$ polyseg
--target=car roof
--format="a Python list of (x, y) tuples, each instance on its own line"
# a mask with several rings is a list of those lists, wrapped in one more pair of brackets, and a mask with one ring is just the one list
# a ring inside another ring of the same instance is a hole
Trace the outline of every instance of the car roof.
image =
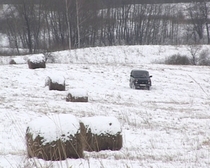
[(149, 72), (146, 70), (137, 70), (135, 69), (130, 72)]

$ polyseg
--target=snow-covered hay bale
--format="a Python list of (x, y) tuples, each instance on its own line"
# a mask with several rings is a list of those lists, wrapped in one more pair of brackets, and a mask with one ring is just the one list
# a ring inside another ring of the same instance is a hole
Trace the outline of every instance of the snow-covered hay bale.
[(26, 62), (26, 60), (22, 57), (14, 57), (16, 58), (11, 58), (9, 62), (9, 64), (25, 64)]
[(46, 68), (46, 61), (44, 60), (46, 60), (44, 55), (42, 54), (37, 54), (39, 55), (34, 55), (29, 57), (28, 60), (28, 65), (29, 69), (44, 68)]
[(72, 89), (70, 90), (69, 91), (69, 92), (66, 97), (66, 101), (69, 102), (88, 102), (88, 96), (87, 91), (86, 91), (82, 89)]
[(16, 61), (13, 59), (11, 59), (9, 63), (10, 64), (16, 64)]
[(45, 81), (45, 86), (49, 86), (49, 90), (52, 90), (65, 91), (65, 79), (64, 77), (59, 75), (59, 74), (56, 75), (48, 77), (50, 76), (48, 76)]
[(78, 119), (74, 116), (69, 114), (60, 114), (58, 115), (45, 116), (32, 121), (29, 124), (26, 131), (26, 135), (27, 153), (30, 158), (35, 157), (46, 160), (50, 160), (54, 161), (59, 160), (63, 160), (67, 158), (84, 158), (83, 152), (84, 148), (84, 137), (82, 133), (84, 134), (84, 125), (80, 123)]
[(110, 150), (120, 150), (122, 147), (123, 140), (122, 139), (122, 133), (121, 126), (119, 122), (115, 117), (96, 116), (94, 117), (87, 117), (81, 118), (81, 121), (84, 125), (86, 130), (85, 143), (85, 150), (90, 151)]

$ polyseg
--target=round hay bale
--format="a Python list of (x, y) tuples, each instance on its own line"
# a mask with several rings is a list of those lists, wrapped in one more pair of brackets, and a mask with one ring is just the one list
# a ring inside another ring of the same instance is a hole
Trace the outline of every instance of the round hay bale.
[(10, 64), (16, 64), (15, 60), (13, 59), (11, 59), (9, 63)]
[(29, 57), (28, 60), (28, 65), (29, 69), (44, 68), (46, 68), (46, 64), (45, 57), (43, 54), (38, 54), (40, 55), (34, 55)]
[(82, 89), (71, 89), (67, 95), (66, 97), (66, 101), (69, 102), (88, 102), (88, 96), (86, 91)]
[(75, 116), (68, 114), (61, 114), (59, 115), (55, 115), (42, 117), (32, 121), (28, 126), (26, 131), (26, 135), (27, 153), (30, 158), (35, 157), (46, 160), (50, 160), (54, 161), (59, 160), (63, 160), (67, 158), (84, 158), (83, 152), (84, 148), (84, 135), (81, 134), (84, 133), (84, 127)]
[(45, 82), (45, 86), (49, 86), (49, 90), (52, 90), (65, 91), (65, 79), (64, 77), (57, 74), (57, 75), (49, 77), (46, 78)]
[(123, 140), (122, 137), (122, 132), (120, 124), (118, 120), (114, 117), (97, 116), (95, 117), (89, 117), (81, 118), (81, 122), (84, 124), (86, 132), (85, 141), (85, 150), (87, 151), (91, 151), (110, 150), (120, 150), (122, 147)]
[(9, 64), (25, 64), (26, 63), (26, 59), (25, 61), (24, 57), (19, 56), (19, 57), (12, 58), (9, 62)]

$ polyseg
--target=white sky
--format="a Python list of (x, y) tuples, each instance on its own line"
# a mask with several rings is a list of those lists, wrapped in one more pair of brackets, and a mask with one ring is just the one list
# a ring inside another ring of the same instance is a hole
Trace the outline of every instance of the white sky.
[[(73, 52), (66, 51), (53, 53), (56, 63), (54, 64), (47, 64), (45, 69), (29, 69), (27, 64), (7, 65), (11, 57), (0, 57), (0, 64), (0, 168), (6, 168), (17, 167), (21, 168), (28, 167), (44, 167), (67, 168), (71, 167), (82, 168), (97, 168), (102, 167), (117, 168), (115, 167), (124, 168), (128, 167), (135, 168), (184, 168), (188, 167), (193, 168), (204, 168), (209, 167), (210, 163), (210, 75), (210, 67), (200, 66), (177, 66), (158, 64), (172, 54), (177, 53), (190, 55), (185, 46), (121, 46), (119, 47), (90, 48), (72, 51)], [(30, 159), (26, 158), (25, 134), (28, 124), (37, 117), (48, 116), (52, 114), (70, 114), (79, 118), (84, 117), (103, 116), (114, 117), (119, 120), (122, 127), (123, 141), (123, 148), (119, 151), (85, 152), (85, 159), (69, 159), (59, 162), (47, 162), (40, 159)], [(131, 69), (144, 69), (149, 71), (152, 76), (152, 86), (150, 91), (146, 90), (134, 90), (129, 88), (129, 77)], [(66, 87), (66, 91), (49, 91), (49, 89), (45, 84), (45, 80), (47, 76), (55, 71), (65, 78)], [(78, 103), (66, 102), (65, 97), (70, 89), (82, 89), (88, 92), (88, 103)], [(204, 47), (210, 49), (208, 45)], [(29, 56), (23, 56), (24, 59)]]

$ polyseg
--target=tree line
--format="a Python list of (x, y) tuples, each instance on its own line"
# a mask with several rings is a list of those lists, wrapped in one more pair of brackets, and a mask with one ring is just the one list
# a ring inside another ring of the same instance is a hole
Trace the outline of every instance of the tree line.
[(210, 44), (209, 29), (209, 3), (205, 2), (195, 2), (186, 4), (183, 6), (177, 6), (178, 4), (128, 4), (123, 2), (114, 4), (104, 4), (103, 1), (93, 0), (43, 0), (38, 3), (34, 4), (32, 0), (16, 0), (22, 2), (7, 6), (4, 10), (3, 16), (0, 20), (0, 31), (7, 35), (11, 46), (16, 48), (18, 53), (20, 48), (28, 48), (29, 53), (36, 53), (42, 51), (51, 51), (89, 47), (119, 45), (162, 45), (169, 44), (173, 45), (188, 44)]

